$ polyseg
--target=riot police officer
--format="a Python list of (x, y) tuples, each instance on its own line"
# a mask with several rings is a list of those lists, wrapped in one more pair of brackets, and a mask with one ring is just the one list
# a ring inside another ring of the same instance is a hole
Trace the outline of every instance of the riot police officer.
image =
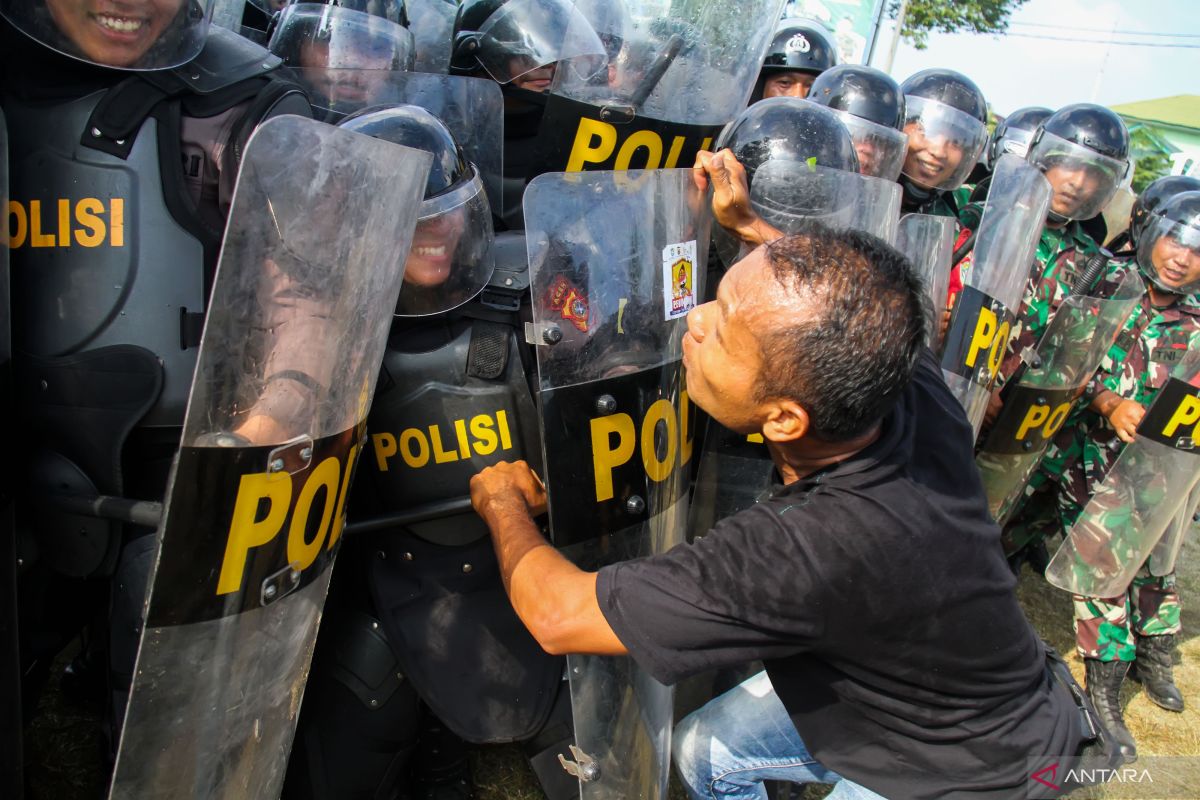
[(1023, 157), (1027, 154), (1029, 143), (1039, 125), (1053, 113), (1050, 109), (1038, 106), (1018, 108), (997, 124), (984, 151), (984, 158), (975, 167), (965, 183), (956, 193), (957, 204), (961, 207), (970, 201), (982, 201), (986, 198), (988, 179), (998, 160), (1005, 153), (1013, 153)]
[(464, 742), (527, 741), (542, 731), (556, 703), (563, 663), (541, 651), (505, 600), (486, 529), (470, 509), (468, 480), (478, 467), (504, 459), (536, 457), (539, 449), (521, 313), (529, 308), (524, 236), (510, 233), (494, 243), (490, 208), (480, 174), (439, 118), (416, 106), (395, 106), (354, 114), (341, 124), (349, 130), (431, 152), (434, 158), (412, 247), (405, 256), (403, 284), (369, 421), (370, 439), (350, 503), (351, 519), (316, 652), (285, 794), (289, 797), (376, 797), (404, 790), (412, 796), (463, 796), (469, 791)]
[(258, 123), (271, 115), (311, 113), (299, 88), (271, 76), (279, 62), (257, 46), (221, 28), (210, 28), (208, 4), (178, 0), (98, 11), (80, 0), (0, 2), (0, 50), (3, 102), (12, 135), (12, 207), (26, 223), (13, 243), (14, 336), (23, 458), (32, 461), (27, 497), (38, 499), (21, 513), (27, 566), (21, 578), (25, 674), (44, 675), (49, 662), (84, 625), (94, 625), (91, 658), (75, 666), (108, 662), (109, 722), (120, 721), (133, 670), (147, 580), (156, 547), (152, 527), (77, 516), (43, 498), (52, 493), (161, 500), (187, 402), (207, 300), (241, 151)]
[(814, 20), (786, 19), (779, 23), (764, 60), (750, 102), (754, 103), (764, 99), (787, 96), (801, 98), (807, 97), (814, 80), (821, 73), (837, 64), (837, 50), (827, 30)]
[(508, 228), (522, 228), (520, 203), (525, 184), (536, 162), (534, 147), (543, 115), (545, 100), (559, 62), (568, 59), (593, 59), (592, 71), (600, 71), (607, 51), (586, 17), (565, 0), (467, 0), (459, 8), (455, 19), (449, 72), (453, 75), (488, 77), (500, 84), (505, 96), (504, 203), (498, 214)]
[(900, 182), (904, 190), (903, 211), (957, 216), (951, 192), (961, 186), (976, 163), (987, 141), (987, 106), (983, 94), (975, 84), (963, 74), (947, 69), (926, 69), (915, 74), (903, 82), (900, 87), (905, 99), (905, 119), (903, 128), (909, 140)]
[(307, 84), (313, 104), (324, 110), (326, 121), (334, 122), (346, 113), (365, 106), (383, 102), (387, 70), (410, 70), (415, 62), (415, 38), (407, 28), (408, 18), (404, 2), (393, 2), (371, 6), (377, 13), (356, 9), (354, 4), (298, 2), (293, 0), (279, 13), (268, 46), (271, 52), (283, 59), (285, 65), (298, 69), (299, 78)]
[(1159, 178), (1150, 183), (1138, 196), (1133, 204), (1128, 228), (1108, 245), (1115, 254), (1132, 255), (1138, 245), (1138, 237), (1150, 214), (1154, 212), (1163, 201), (1183, 192), (1200, 190), (1200, 179), (1184, 175), (1172, 175)]
[(822, 73), (814, 81), (806, 99), (835, 110), (853, 138), (861, 174), (895, 181), (899, 178), (907, 148), (907, 137), (901, 130), (904, 119), (904, 98), (897, 83), (885, 73), (870, 67), (858, 65), (838, 65)]

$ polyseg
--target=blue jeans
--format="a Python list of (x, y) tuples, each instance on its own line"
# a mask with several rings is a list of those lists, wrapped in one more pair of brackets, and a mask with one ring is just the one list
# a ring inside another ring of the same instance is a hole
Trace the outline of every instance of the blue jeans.
[(847, 780), (819, 763), (810, 755), (764, 670), (680, 721), (673, 734), (673, 753), (677, 770), (692, 800), (766, 800), (765, 780), (808, 783), (837, 784), (828, 798), (832, 800), (885, 800), (880, 795)]

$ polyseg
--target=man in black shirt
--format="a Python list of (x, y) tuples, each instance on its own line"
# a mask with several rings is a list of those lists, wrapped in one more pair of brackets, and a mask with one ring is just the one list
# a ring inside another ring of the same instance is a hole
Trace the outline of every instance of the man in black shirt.
[(714, 701), (679, 725), (674, 754), (692, 797), (763, 797), (762, 779), (838, 782), (838, 798), (1024, 797), (1031, 757), (1078, 754), (1089, 735), (1070, 689), (1048, 670), (1046, 651), (1020, 609), (973, 461), (971, 430), (927, 349), (921, 289), (902, 256), (873, 238), (814, 227), (757, 249), (727, 272), (713, 301), (690, 312), (684, 346), (688, 393), (697, 404), (734, 433), (762, 433), (783, 481), (771, 498), (724, 520), (696, 543), (589, 573), (576, 569), (542, 539), (531, 519), (545, 500), (539, 482), (524, 464), (491, 467), (472, 480), (473, 502), (493, 532), (500, 565), (514, 608), (544, 648), (556, 653), (628, 654), (664, 684), (710, 668), (763, 659), (766, 672)]

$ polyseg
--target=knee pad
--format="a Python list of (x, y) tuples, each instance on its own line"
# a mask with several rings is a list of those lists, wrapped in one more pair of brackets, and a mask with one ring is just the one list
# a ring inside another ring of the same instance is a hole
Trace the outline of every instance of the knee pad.
[(408, 762), (417, 740), (420, 715), (419, 697), (404, 676), (378, 622), (365, 612), (334, 610), (323, 621), (306, 690), (282, 797), (292, 800), (315, 800), (353, 798), (387, 799), (400, 795)]

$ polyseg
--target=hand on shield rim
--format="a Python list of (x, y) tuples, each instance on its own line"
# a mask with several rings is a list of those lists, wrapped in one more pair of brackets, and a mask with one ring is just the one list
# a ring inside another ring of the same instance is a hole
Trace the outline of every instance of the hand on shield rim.
[(1145, 407), (1133, 400), (1125, 399), (1113, 407), (1106, 416), (1118, 436), (1123, 442), (1132, 443), (1136, 430), (1146, 412)]
[(991, 394), (985, 414), (985, 424), (989, 426), (994, 424), (1002, 411), (1003, 405), (1000, 389), (994, 389)]
[(713, 190), (712, 209), (716, 222), (751, 246), (757, 246), (781, 237), (782, 233), (761, 219), (750, 204), (750, 192), (744, 166), (740, 164), (731, 151), (726, 148), (715, 154), (709, 151), (698, 151), (696, 162), (693, 167), (693, 180), (700, 191), (707, 191), (710, 182)]
[(487, 519), (490, 512), (515, 506), (528, 512), (531, 517), (545, 513), (547, 506), (547, 498), (544, 484), (524, 460), (513, 463), (502, 461), (479, 472), (470, 480), (470, 490), (472, 505), (480, 516)]

